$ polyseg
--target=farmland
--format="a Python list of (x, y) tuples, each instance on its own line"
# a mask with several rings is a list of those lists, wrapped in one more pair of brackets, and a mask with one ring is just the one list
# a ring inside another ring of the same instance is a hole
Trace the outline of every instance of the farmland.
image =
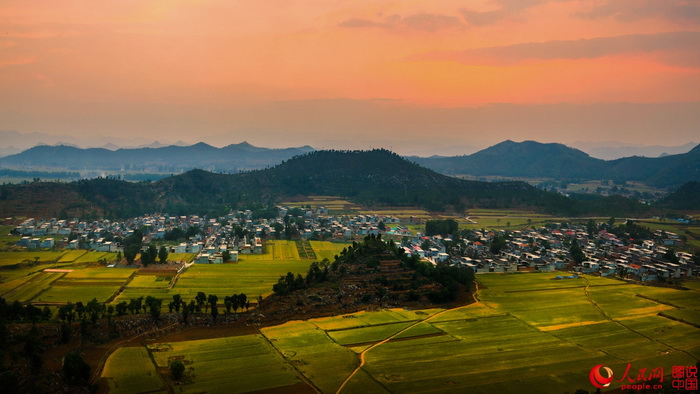
[[(641, 286), (612, 279), (583, 276), (576, 279), (555, 280), (556, 273), (531, 273), (527, 274), (486, 274), (478, 276), (480, 289), (477, 302), (459, 308), (419, 310), (388, 309), (297, 321), (260, 329), (260, 334), (220, 339), (220, 356), (211, 355), (206, 342), (194, 341), (148, 345), (160, 367), (166, 365), (167, 357), (177, 356), (192, 361), (193, 371), (188, 372), (193, 386), (185, 385), (184, 391), (217, 391), (228, 385), (229, 379), (218, 374), (216, 365), (230, 365), (235, 369), (248, 364), (254, 371), (256, 363), (248, 359), (250, 353), (266, 359), (276, 372), (267, 380), (245, 375), (244, 390), (260, 390), (294, 384), (306, 379), (322, 392), (335, 392), (359, 365), (359, 355), (364, 352), (365, 364), (348, 381), (341, 391), (396, 392), (472, 392), (477, 393), (572, 392), (578, 389), (593, 390), (587, 376), (592, 366), (605, 364), (620, 378), (629, 364), (635, 377), (640, 369), (663, 368), (668, 375), (673, 365), (694, 365), (700, 357), (700, 330), (695, 325), (700, 319), (700, 303), (695, 296), (697, 291)], [(211, 367), (211, 377), (197, 367), (199, 357), (227, 360)], [(281, 358), (270, 352), (270, 344)], [(163, 353), (154, 350), (166, 348)]]
[(110, 393), (154, 392), (162, 388), (163, 384), (150, 358), (148, 351), (143, 347), (123, 347), (115, 351), (106, 363), (103, 371), (103, 375), (108, 381)]
[[(221, 264), (193, 265), (176, 279), (173, 274), (141, 272), (132, 268), (108, 268), (95, 264), (101, 260), (112, 261), (116, 257), (115, 253), (78, 250), (74, 251), (50, 251), (0, 252), (0, 264), (10, 268), (0, 270), (0, 295), (11, 301), (57, 304), (80, 301), (86, 302), (96, 297), (100, 302), (109, 301), (115, 303), (149, 295), (169, 300), (173, 295), (180, 294), (186, 299), (193, 298), (199, 291), (222, 296), (245, 292), (252, 299), (270, 294), (279, 277), (289, 272), (305, 275), (311, 262), (325, 258), (333, 259), (347, 244), (319, 241), (305, 242), (305, 249), (315, 258), (300, 258), (296, 241), (276, 240), (266, 242), (263, 255), (242, 254), (237, 263)], [(193, 261), (194, 254), (173, 254), (168, 258), (179, 261)], [(43, 272), (43, 270), (57, 268), (72, 271), (67, 273)]]

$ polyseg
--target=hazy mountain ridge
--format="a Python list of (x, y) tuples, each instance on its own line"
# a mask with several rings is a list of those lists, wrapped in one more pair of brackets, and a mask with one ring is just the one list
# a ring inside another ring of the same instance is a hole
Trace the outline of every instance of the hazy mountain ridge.
[(85, 149), (63, 145), (54, 146), (42, 145), (31, 148), (23, 152), (0, 159), (0, 166), (14, 169), (50, 168), (70, 170), (107, 170), (111, 171), (138, 170), (173, 172), (181, 172), (196, 168), (205, 168), (215, 171), (223, 171), (234, 172), (240, 170), (263, 168), (277, 164), (281, 161), (314, 150), (308, 146), (292, 148), (272, 149), (252, 146), (246, 142), (218, 148), (202, 143), (186, 146), (171, 145), (153, 148), (122, 148), (114, 150), (103, 148), (89, 148)]
[(583, 179), (610, 179), (624, 181), (641, 181), (651, 185), (661, 187), (678, 186), (687, 182), (700, 180), (700, 150), (697, 146), (687, 153), (654, 158), (638, 157), (629, 157), (608, 161), (594, 158), (580, 150), (556, 143), (541, 143), (533, 141), (515, 142), (508, 140), (470, 155), (447, 157), (432, 157), (426, 158), (410, 157), (410, 159), (426, 167), (445, 174), (463, 174), (483, 176), (493, 176), (568, 179), (576, 178)]
[[(443, 175), (410, 162), (391, 152), (384, 150), (368, 151), (315, 151), (293, 158), (272, 168), (232, 174), (220, 174), (199, 170), (194, 170), (155, 182), (134, 183), (113, 179), (100, 178), (75, 182), (68, 184), (37, 182), (24, 185), (5, 185), (0, 188), (0, 215), (9, 216), (17, 215), (74, 216), (92, 215), (122, 218), (157, 211), (176, 213), (226, 213), (228, 209), (254, 204), (276, 203), (287, 197), (303, 195), (337, 195), (364, 204), (391, 206), (419, 206), (432, 211), (454, 210), (459, 211), (472, 207), (503, 208), (526, 208), (540, 211), (573, 215), (595, 213), (609, 215), (611, 210), (623, 209), (625, 215), (649, 209), (629, 199), (579, 201), (554, 193), (537, 189), (523, 182), (502, 182), (494, 183), (463, 180)], [(51, 188), (72, 196), (70, 202), (62, 205)], [(49, 209), (44, 203), (48, 200), (54, 201)]]

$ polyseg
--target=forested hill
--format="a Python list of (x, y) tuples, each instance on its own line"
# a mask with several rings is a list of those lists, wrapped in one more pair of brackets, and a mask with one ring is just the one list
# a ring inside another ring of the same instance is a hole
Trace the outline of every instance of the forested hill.
[(409, 158), (419, 164), (444, 174), (465, 174), (483, 176), (493, 176), (568, 179), (609, 179), (621, 181), (641, 181), (650, 185), (663, 187), (670, 186), (679, 186), (689, 181), (700, 181), (700, 145), (685, 154), (671, 155), (657, 158), (631, 157), (608, 161), (594, 158), (579, 150), (555, 143), (542, 143), (533, 141), (515, 142), (508, 140), (471, 155), (448, 157)]
[(316, 151), (293, 158), (269, 169), (232, 174), (218, 174), (200, 170), (194, 170), (156, 182), (130, 183), (113, 179), (94, 179), (64, 184), (40, 182), (23, 185), (8, 185), (0, 187), (0, 216), (64, 216), (105, 215), (109, 217), (126, 217), (156, 211), (175, 213), (204, 213), (225, 212), (229, 209), (257, 204), (276, 203), (287, 197), (306, 195), (338, 195), (365, 204), (401, 206), (419, 206), (433, 211), (454, 210), (458, 211), (472, 207), (503, 208), (524, 208), (566, 215), (589, 214), (611, 215), (631, 215), (647, 208), (626, 199), (600, 199), (593, 201), (578, 201), (553, 193), (540, 190), (522, 182), (504, 182), (492, 183), (463, 180), (442, 175), (410, 162), (387, 150), (366, 151)]
[(0, 159), (0, 166), (13, 169), (29, 169), (34, 168), (67, 170), (144, 171), (180, 172), (197, 168), (204, 168), (217, 171), (235, 172), (239, 170), (258, 169), (276, 165), (282, 161), (313, 150), (310, 146), (279, 149), (271, 149), (253, 146), (246, 142), (218, 148), (201, 142), (190, 146), (168, 146), (157, 148), (129, 148), (114, 150), (99, 148), (84, 149), (68, 146), (37, 146), (17, 154)]
[(200, 171), (191, 172), (160, 181), (157, 186), (161, 194), (192, 205), (209, 195), (221, 196), (220, 203), (242, 203), (253, 200), (274, 201), (288, 196), (309, 195), (334, 195), (346, 197), (360, 203), (370, 204), (418, 206), (431, 210), (460, 210), (470, 206), (509, 207), (523, 206), (544, 208), (549, 205), (558, 205), (567, 210), (569, 200), (559, 195), (542, 191), (522, 182), (489, 183), (463, 180), (439, 174), (410, 162), (387, 150), (366, 151), (315, 151), (284, 162), (274, 168), (233, 175), (207, 174)]

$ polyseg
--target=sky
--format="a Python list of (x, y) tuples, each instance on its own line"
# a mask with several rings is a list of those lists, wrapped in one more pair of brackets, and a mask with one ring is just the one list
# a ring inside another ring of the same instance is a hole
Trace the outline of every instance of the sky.
[(405, 154), (464, 154), (507, 139), (546, 142), (651, 145), (679, 145), (700, 139), (700, 0), (451, 0), (431, 1), (347, 0), (183, 1), (106, 0), (102, 1), (2, 0), (0, 4), (0, 130), (89, 138), (208, 142), (218, 146), (244, 141), (267, 147), (311, 145), (317, 148), (351, 149), (384, 147)]

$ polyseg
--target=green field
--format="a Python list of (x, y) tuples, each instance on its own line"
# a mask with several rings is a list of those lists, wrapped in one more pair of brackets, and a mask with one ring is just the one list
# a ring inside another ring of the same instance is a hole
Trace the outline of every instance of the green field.
[(0, 266), (11, 265), (30, 262), (31, 263), (37, 261), (41, 263), (52, 262), (57, 262), (67, 252), (63, 251), (20, 251), (16, 252), (0, 252)]
[(350, 374), (358, 363), (356, 354), (351, 350), (336, 343), (322, 330), (310, 322), (293, 321), (279, 326), (265, 328), (261, 331), (284, 356), (288, 362), (292, 363), (324, 393), (335, 392), (340, 386), (346, 376)]
[(342, 250), (352, 243), (334, 243), (322, 241), (309, 241), (311, 245), (315, 252), (316, 258), (319, 260), (327, 259), (332, 262), (335, 258), (335, 256), (340, 254)]
[[(171, 299), (172, 295), (179, 294), (186, 300), (190, 300), (199, 292), (217, 295), (221, 299), (226, 296), (239, 293), (245, 293), (252, 301), (260, 295), (266, 296), (272, 293), (272, 287), (280, 277), (288, 272), (305, 275), (311, 262), (322, 259), (319, 255), (315, 260), (305, 259), (300, 259), (297, 250), (296, 243), (284, 240), (274, 240), (266, 243), (263, 254), (259, 255), (248, 254), (240, 255), (239, 262), (223, 264), (194, 264), (179, 276), (173, 288), (168, 288), (169, 284), (157, 282), (153, 279), (142, 278), (138, 275), (113, 302), (127, 301), (133, 298), (151, 296), (166, 299)], [(340, 252), (345, 245), (340, 243), (322, 242), (313, 241), (313, 249), (323, 256), (334, 255)]]
[(196, 254), (192, 253), (169, 253), (168, 256), (167, 260), (170, 261), (181, 262), (183, 261), (188, 263), (193, 261), (196, 256)]
[(118, 349), (107, 359), (102, 373), (102, 377), (107, 379), (110, 393), (131, 393), (160, 392), (163, 387), (163, 382), (159, 376), (146, 348), (142, 347), (124, 347)]
[(239, 393), (291, 386), (301, 381), (294, 371), (261, 335), (246, 335), (240, 336), (182, 342), (162, 343), (147, 346), (159, 368), (166, 368), (174, 359), (180, 359), (186, 366), (184, 384), (177, 386), (177, 392), (226, 392)]
[[(261, 333), (280, 354), (289, 366), (293, 366), (324, 393), (334, 393), (359, 364), (360, 353), (364, 352), (366, 363), (347, 383), (342, 392), (358, 391), (408, 393), (419, 392), (520, 393), (524, 392), (555, 393), (573, 392), (578, 389), (595, 391), (587, 377), (591, 367), (600, 364), (610, 367), (620, 378), (629, 363), (635, 374), (642, 368), (652, 369), (662, 367), (668, 374), (674, 365), (694, 365), (700, 357), (700, 330), (695, 324), (700, 321), (700, 304), (695, 291), (633, 285), (613, 279), (583, 276), (577, 279), (555, 280), (556, 273), (530, 273), (526, 274), (486, 274), (478, 276), (480, 302), (449, 310), (437, 309), (413, 311), (398, 309), (364, 312), (293, 322), (261, 329)], [(196, 341), (177, 344), (184, 358), (195, 357), (199, 349)], [(236, 368), (245, 360), (245, 352), (238, 358), (232, 346), (230, 363)], [(270, 387), (251, 381), (245, 390), (262, 390)], [(218, 391), (215, 382), (207, 390)], [(619, 387), (620, 382), (614, 382), (612, 388)]]

